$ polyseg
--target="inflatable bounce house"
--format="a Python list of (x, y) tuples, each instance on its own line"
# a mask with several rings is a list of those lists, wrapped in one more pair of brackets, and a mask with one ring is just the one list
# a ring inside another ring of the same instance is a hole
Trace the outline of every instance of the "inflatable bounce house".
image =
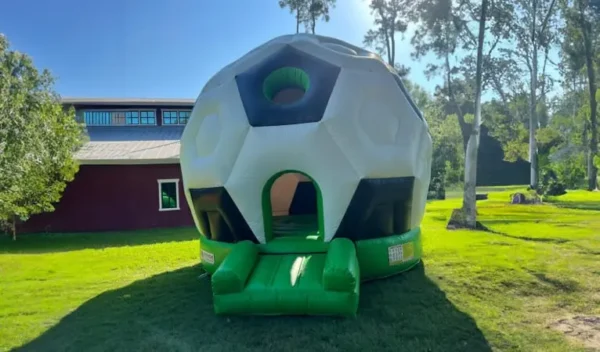
[(410, 269), (420, 261), (422, 251), (420, 226), (424, 213), (431, 171), (432, 143), (427, 124), (408, 94), (395, 70), (374, 54), (340, 40), (316, 35), (301, 34), (278, 37), (258, 47), (224, 68), (208, 81), (195, 103), (191, 117), (182, 135), (180, 156), (185, 194), (201, 237), (201, 263), (210, 276), (215, 312), (219, 314), (285, 314), (356, 315), (358, 307), (361, 281), (390, 276)]

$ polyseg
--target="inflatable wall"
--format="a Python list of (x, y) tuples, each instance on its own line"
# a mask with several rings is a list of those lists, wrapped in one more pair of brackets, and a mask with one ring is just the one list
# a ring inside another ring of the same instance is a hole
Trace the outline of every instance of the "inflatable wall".
[[(213, 284), (219, 280), (219, 272), (241, 270), (226, 263), (238, 244), (245, 248), (239, 252), (254, 259), (246, 263), (252, 270), (242, 276), (251, 281), (256, 274), (251, 268), (269, 268), (260, 265), (263, 253), (291, 256), (290, 263), (307, 254), (323, 256), (323, 264), (317, 272), (324, 271), (333, 242), (341, 242), (333, 248), (343, 248), (343, 256), (355, 257), (358, 272), (352, 272), (352, 263), (341, 268), (361, 280), (398, 273), (415, 265), (420, 259), (420, 225), (424, 213), (431, 168), (432, 144), (426, 121), (410, 97), (396, 72), (377, 55), (338, 39), (306, 34), (280, 36), (258, 47), (224, 68), (208, 81), (198, 98), (182, 137), (180, 157), (185, 195), (200, 233), (203, 265), (213, 276)], [(219, 312), (237, 313), (240, 308), (230, 303)], [(244, 292), (245, 280), (239, 289)]]

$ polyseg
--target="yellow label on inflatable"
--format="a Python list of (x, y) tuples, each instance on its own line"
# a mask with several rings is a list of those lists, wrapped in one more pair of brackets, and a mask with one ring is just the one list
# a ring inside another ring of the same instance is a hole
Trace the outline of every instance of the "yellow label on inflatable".
[(402, 263), (406, 261), (410, 260), (414, 258), (414, 246), (413, 242), (409, 242), (404, 244), (388, 247), (388, 251), (389, 263), (390, 266)]

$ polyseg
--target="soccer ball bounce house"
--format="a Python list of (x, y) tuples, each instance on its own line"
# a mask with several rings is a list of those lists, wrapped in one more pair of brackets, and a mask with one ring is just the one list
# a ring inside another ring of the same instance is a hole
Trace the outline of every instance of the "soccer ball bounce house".
[(360, 285), (362, 281), (390, 276), (410, 269), (420, 261), (422, 251), (420, 225), (424, 212), (431, 171), (432, 143), (427, 124), (394, 70), (376, 55), (340, 40), (321, 36), (302, 34), (278, 37), (260, 46), (224, 68), (208, 81), (198, 98), (182, 136), (180, 157), (185, 195), (201, 237), (201, 259), (203, 267), (210, 275), (215, 313), (220, 314), (285, 314), (356, 315), (358, 307)]

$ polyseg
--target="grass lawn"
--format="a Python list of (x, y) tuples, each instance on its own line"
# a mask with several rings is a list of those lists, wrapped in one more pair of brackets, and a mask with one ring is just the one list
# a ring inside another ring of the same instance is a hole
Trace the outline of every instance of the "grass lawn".
[(556, 321), (577, 315), (600, 316), (600, 193), (574, 192), (552, 200), (553, 204), (530, 206), (505, 204), (512, 189), (490, 193), (490, 199), (479, 203), (480, 219), (494, 232), (447, 231), (444, 227), (451, 210), (460, 204), (459, 198), (429, 203), (424, 224), (424, 264), (405, 274), (363, 285), (358, 317), (353, 319), (306, 317), (216, 317), (212, 310), (209, 278), (200, 276), (198, 240), (194, 229), (164, 230), (131, 233), (25, 236), (15, 243), (0, 239), (0, 350), (47, 351), (279, 351), (287, 350), (326, 351), (586, 351), (582, 343), (548, 327)]

